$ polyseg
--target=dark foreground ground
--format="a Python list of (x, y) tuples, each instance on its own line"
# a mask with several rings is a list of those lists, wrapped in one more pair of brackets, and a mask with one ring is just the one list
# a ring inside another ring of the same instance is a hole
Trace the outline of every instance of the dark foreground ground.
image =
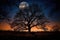
[(56, 40), (60, 39), (60, 32), (30, 32), (32, 33), (24, 32), (19, 32), (7, 31), (0, 31), (0, 40), (36, 40), (34, 39), (39, 40), (43, 40), (41, 39), (50, 40), (48, 39), (52, 40)]

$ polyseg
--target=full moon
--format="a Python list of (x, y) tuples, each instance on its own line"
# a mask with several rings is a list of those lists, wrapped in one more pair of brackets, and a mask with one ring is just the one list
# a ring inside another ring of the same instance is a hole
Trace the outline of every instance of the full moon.
[(20, 10), (21, 9), (24, 9), (30, 6), (29, 5), (27, 2), (21, 2), (19, 5)]

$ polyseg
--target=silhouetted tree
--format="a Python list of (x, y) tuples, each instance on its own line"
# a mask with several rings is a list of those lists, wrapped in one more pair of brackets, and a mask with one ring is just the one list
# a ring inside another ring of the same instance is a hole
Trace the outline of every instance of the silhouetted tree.
[[(14, 17), (14, 21), (12, 22), (11, 26), (13, 28), (13, 27), (17, 26), (15, 30), (18, 30), (19, 31), (20, 29), (27, 29), (28, 31), (31, 32), (31, 29), (32, 27), (43, 24), (45, 21), (42, 20), (40, 19), (44, 19), (45, 17), (44, 17), (44, 14), (42, 13), (42, 10), (41, 10), (40, 6), (37, 5), (37, 4), (33, 4), (31, 5), (27, 8), (24, 9), (24, 10), (22, 10), (20, 9), (20, 11), (15, 15), (15, 17)], [(43, 21), (43, 22), (42, 21)], [(43, 27), (44, 28), (44, 27)], [(19, 29), (19, 30), (18, 29)]]

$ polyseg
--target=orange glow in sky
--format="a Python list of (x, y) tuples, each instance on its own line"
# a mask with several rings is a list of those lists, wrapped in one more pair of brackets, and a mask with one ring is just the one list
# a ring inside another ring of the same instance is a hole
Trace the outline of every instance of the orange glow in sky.
[(1, 23), (0, 24), (0, 30), (11, 30), (10, 25), (8, 23), (4, 22), (3, 22)]
[(40, 28), (41, 29), (39, 29), (35, 27), (37, 26), (33, 27), (32, 26), (31, 31), (34, 32), (44, 31), (44, 30)]
[[(12, 30), (12, 29), (8, 23), (7, 22), (3, 22), (1, 23), (0, 24), (0, 30)], [(45, 31), (43, 29), (38, 26), (37, 27), (41, 28), (39, 29), (35, 27), (37, 26), (31, 28), (31, 32), (36, 32), (39, 31), (37, 32), (41, 31)], [(47, 26), (45, 28), (49, 29), (46, 31), (50, 31), (53, 30), (53, 26), (50, 22), (50, 25), (49, 23), (45, 25)], [(27, 30), (26, 29), (26, 31), (27, 31)]]
[(51, 23), (46, 24), (46, 27), (45, 28), (49, 29), (46, 31), (55, 31), (53, 30), (59, 26), (56, 26), (56, 23), (51, 22)]
[[(0, 23), (0, 30), (11, 30), (11, 28), (9, 24), (5, 22), (1, 22), (3, 23)], [(35, 27), (32, 27), (31, 30), (32, 32), (35, 31), (33, 32), (38, 31), (45, 31), (43, 29), (39, 29)], [(26, 29), (25, 31), (27, 31)]]
[(45, 28), (49, 29), (46, 31), (52, 31), (52, 26), (47, 24)]

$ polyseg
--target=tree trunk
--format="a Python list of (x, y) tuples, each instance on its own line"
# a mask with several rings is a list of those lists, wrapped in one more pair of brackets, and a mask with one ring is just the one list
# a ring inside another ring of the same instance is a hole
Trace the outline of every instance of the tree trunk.
[(31, 28), (29, 24), (28, 27), (28, 32), (31, 32)]

